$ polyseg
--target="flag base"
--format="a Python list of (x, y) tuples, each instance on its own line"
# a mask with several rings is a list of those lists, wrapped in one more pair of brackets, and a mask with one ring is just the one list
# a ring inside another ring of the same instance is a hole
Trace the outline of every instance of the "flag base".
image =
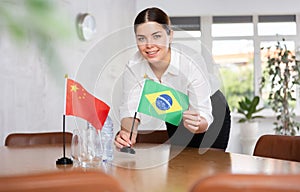
[(135, 154), (135, 150), (130, 147), (124, 147), (120, 149), (121, 152), (130, 153), (131, 154)]
[(56, 161), (57, 166), (58, 165), (66, 165), (73, 164), (73, 161), (70, 159), (66, 157), (63, 157), (59, 159)]

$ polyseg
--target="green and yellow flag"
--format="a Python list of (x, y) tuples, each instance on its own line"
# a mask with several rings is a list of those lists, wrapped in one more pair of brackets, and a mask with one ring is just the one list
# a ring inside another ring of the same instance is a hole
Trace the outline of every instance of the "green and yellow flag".
[(157, 118), (165, 121), (174, 125), (178, 126), (182, 118), (182, 112), (188, 109), (189, 101), (188, 96), (185, 94), (176, 90), (147, 79), (144, 84), (144, 85), (137, 111)]

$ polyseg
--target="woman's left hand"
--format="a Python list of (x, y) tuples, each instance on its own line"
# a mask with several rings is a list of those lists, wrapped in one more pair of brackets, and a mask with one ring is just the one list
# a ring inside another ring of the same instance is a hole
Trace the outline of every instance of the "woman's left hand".
[(202, 133), (206, 131), (208, 127), (208, 123), (207, 123), (206, 119), (201, 116), (200, 115), (198, 112), (189, 110), (183, 113), (183, 123), (184, 127), (188, 129), (190, 132), (195, 133)]

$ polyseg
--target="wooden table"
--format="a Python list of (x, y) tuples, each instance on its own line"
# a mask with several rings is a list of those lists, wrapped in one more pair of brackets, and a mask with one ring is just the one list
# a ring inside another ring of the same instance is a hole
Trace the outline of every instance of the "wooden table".
[[(146, 144), (138, 144), (135, 146), (136, 154), (132, 155), (115, 151), (112, 166), (103, 166), (95, 169), (104, 171), (116, 178), (128, 192), (141, 192), (188, 191), (195, 181), (202, 178), (219, 173), (241, 173), (254, 174), (258, 173), (269, 174), (300, 174), (300, 163), (296, 162), (257, 157), (239, 154), (220, 152), (222, 151), (206, 150), (200, 151), (195, 148), (183, 148), (171, 146), (167, 144), (160, 145)], [(40, 146), (38, 147), (13, 148), (5, 147), (0, 147), (0, 176), (18, 175), (22, 174), (46, 172), (47, 171), (63, 171), (77, 169), (75, 166), (56, 166), (56, 160), (62, 157), (62, 146)], [(69, 158), (70, 150), (68, 145), (65, 152)]]

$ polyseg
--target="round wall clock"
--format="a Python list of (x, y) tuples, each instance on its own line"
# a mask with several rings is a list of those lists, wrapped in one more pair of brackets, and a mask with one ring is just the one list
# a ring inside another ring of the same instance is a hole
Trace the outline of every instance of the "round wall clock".
[(80, 39), (87, 41), (88, 40), (92, 39), (96, 32), (96, 23), (95, 19), (92, 15), (88, 13), (83, 13), (85, 14), (80, 14), (78, 17), (78, 21), (77, 23), (78, 27), (78, 31)]

